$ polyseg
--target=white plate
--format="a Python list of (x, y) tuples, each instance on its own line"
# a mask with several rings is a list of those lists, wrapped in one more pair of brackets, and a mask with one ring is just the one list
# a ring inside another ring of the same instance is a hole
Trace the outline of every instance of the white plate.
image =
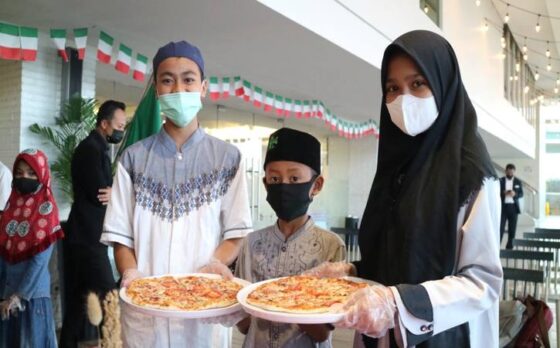
[[(275, 278), (252, 284), (245, 287), (238, 292), (237, 297), (238, 302), (246, 312), (256, 317), (276, 322), (304, 324), (316, 324), (335, 323), (343, 318), (344, 313), (325, 312), (323, 313), (305, 313), (301, 314), (297, 313), (290, 313), (267, 310), (247, 303), (247, 296), (259, 286), (266, 283), (283, 278)], [(346, 279), (358, 282), (365, 282), (369, 283), (368, 281), (360, 278), (350, 277), (344, 277)]]
[[(122, 300), (131, 308), (136, 311), (147, 315), (159, 317), (172, 318), (195, 319), (215, 317), (230, 314), (242, 309), (241, 305), (238, 303), (226, 307), (193, 311), (179, 310), (168, 310), (145, 307), (134, 304), (131, 299), (127, 296), (125, 288), (121, 288), (119, 293)], [(216, 274), (198, 273), (192, 273), (190, 274), (174, 274), (150, 277), (146, 278), (160, 278), (166, 276), (182, 277), (183, 276), (196, 276), (205, 277), (213, 279), (218, 279), (222, 277)], [(245, 287), (251, 283), (239, 278), (235, 278), (232, 280)]]

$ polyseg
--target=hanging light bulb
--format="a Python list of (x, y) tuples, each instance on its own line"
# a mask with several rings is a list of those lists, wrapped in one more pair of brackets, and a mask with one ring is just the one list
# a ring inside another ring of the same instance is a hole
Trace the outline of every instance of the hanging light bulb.
[(483, 31), (486, 32), (488, 32), (489, 28), (488, 22), (486, 20), (483, 27)]
[(546, 57), (549, 58), (550, 58), (551, 54), (549, 47), (549, 43), (547, 40), (547, 44)]
[(526, 94), (530, 91), (530, 87), (529, 86), (525, 86), (524, 89), (524, 94)]
[(527, 53), (528, 49), (526, 43), (526, 38), (527, 40), (526, 36), (525, 39), (524, 44), (522, 49), (523, 53)]
[(556, 81), (556, 85), (559, 86), (560, 84), (560, 73), (558, 73), (557, 80)]
[(524, 61), (527, 61), (528, 59), (528, 55), (526, 52), (523, 56)]
[(551, 63), (549, 58), (549, 61), (547, 65), (547, 71), (551, 71), (552, 68)]
[(509, 4), (507, 4), (506, 15), (505, 13), (504, 19), (504, 23), (508, 23), (510, 18), (509, 15)]
[(506, 48), (506, 40), (504, 36), (502, 36), (501, 39), (501, 46), (502, 48)]
[(538, 70), (538, 67), (534, 76), (536, 81), (538, 81), (540, 77)]
[(541, 29), (540, 23), (540, 19), (541, 15), (539, 13), (537, 21), (535, 28), (536, 32), (539, 33)]
[(516, 73), (517, 72), (521, 71), (520, 70), (520, 64), (518, 61), (515, 66)]
[(554, 88), (554, 93), (557, 94), (558, 94), (559, 90), (559, 88), (557, 87)]
[(513, 76), (510, 76), (509, 79), (511, 81), (513, 81)]
[(518, 75), (516, 75), (518, 74), (514, 75), (514, 81), (518, 81)]
[(544, 99), (544, 95), (540, 94), (542, 95), (539, 95), (538, 100), (542, 102)]
[(429, 11), (428, 5), (426, 3), (424, 7), (424, 12), (427, 14)]
[(481, 1), (480, 0), (476, 0), (475, 3), (477, 7), (479, 7), (481, 3)]

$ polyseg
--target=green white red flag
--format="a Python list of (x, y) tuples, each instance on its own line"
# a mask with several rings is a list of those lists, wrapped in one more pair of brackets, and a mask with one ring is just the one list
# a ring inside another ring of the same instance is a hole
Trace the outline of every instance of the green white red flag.
[(265, 102), (264, 111), (268, 112), (272, 110), (274, 102), (274, 95), (270, 92), (266, 92)]
[(302, 103), (300, 100), (296, 100), (294, 103), (294, 112), (296, 116), (296, 118), (301, 118), (302, 116)]
[(131, 48), (130, 48), (125, 45), (121, 43), (119, 46), (119, 50), (115, 67), (116, 70), (121, 72), (125, 74), (128, 74), (130, 70), (131, 63), (132, 57), (132, 52)]
[(226, 77), (222, 79), (222, 98), (228, 98), (230, 95), (231, 82), (229, 77)]
[(236, 77), (234, 77), (234, 88), (235, 96), (242, 97), (243, 97), (244, 91), (243, 87), (243, 83), (240, 77), (238, 76)]
[(284, 111), (283, 113), (284, 117), (289, 117), (293, 109), (293, 100), (289, 98), (285, 98), (284, 101)]
[(66, 47), (66, 30), (64, 29), (51, 29), (50, 32), (50, 36), (53, 40), (58, 51), (59, 56), (66, 62), (68, 62), (68, 56), (66, 52), (65, 45)]
[(22, 60), (27, 61), (35, 61), (37, 57), (38, 39), (38, 29), (36, 28), (24, 27), (20, 27)]
[(109, 35), (102, 31), (101, 30), (98, 43), (97, 58), (101, 63), (109, 64), (111, 60), (112, 50), (114, 39)]
[(210, 77), (209, 82), (209, 88), (210, 96), (211, 100), (218, 100), (220, 97), (220, 90), (219, 81), (217, 77)]
[(87, 43), (88, 28), (76, 28), (73, 30), (75, 43), (78, 50), (78, 59), (83, 60), (85, 56), (85, 51)]
[(249, 102), (251, 101), (252, 91), (252, 86), (250, 82), (245, 80), (243, 80), (243, 97), (244, 101)]
[(147, 70), (147, 65), (148, 59), (147, 57), (137, 53), (136, 60), (133, 72), (133, 79), (140, 81), (144, 81)]
[(14, 25), (3, 23), (0, 22), (0, 58), (4, 59), (13, 60), (21, 60), (21, 52), (19, 32), (19, 27)]
[(261, 87), (255, 86), (253, 93), (253, 105), (258, 108), (262, 107), (263, 103), (263, 92)]
[(284, 111), (284, 101), (283, 97), (279, 95), (275, 95), (274, 106), (276, 113), (278, 116), (282, 116)]

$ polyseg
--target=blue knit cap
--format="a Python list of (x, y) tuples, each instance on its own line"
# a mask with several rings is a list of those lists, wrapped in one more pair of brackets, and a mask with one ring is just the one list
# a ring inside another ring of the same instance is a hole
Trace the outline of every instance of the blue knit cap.
[(181, 41), (177, 42), (170, 42), (164, 46), (159, 49), (153, 59), (153, 71), (155, 76), (159, 64), (164, 60), (170, 57), (182, 57), (187, 58), (195, 62), (198, 66), (200, 70), (202, 78), (204, 78), (204, 62), (200, 50), (196, 46), (192, 45), (186, 41)]

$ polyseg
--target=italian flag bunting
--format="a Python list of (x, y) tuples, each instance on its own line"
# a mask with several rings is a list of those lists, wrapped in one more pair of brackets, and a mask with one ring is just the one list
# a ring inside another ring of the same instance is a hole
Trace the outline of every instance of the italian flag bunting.
[(296, 100), (294, 103), (294, 110), (293, 108), (296, 118), (301, 118), (302, 116), (302, 103), (300, 100)]
[(285, 98), (284, 101), (284, 111), (283, 115), (286, 117), (289, 117), (291, 112), (293, 109), (293, 103), (292, 99), (288, 98)]
[(75, 43), (78, 50), (78, 59), (83, 60), (85, 56), (85, 51), (87, 43), (88, 28), (77, 28), (73, 30)]
[(306, 118), (310, 118), (311, 116), (311, 111), (310, 102), (308, 101), (304, 101), (303, 104), (303, 114), (305, 117)]
[(15, 60), (20, 60), (21, 58), (20, 40), (19, 35), (19, 30), (18, 26), (8, 24), (0, 22), (0, 58), (4, 59)]
[(125, 74), (128, 74), (130, 69), (132, 56), (132, 50), (128, 47), (121, 43), (119, 46), (119, 50), (117, 58), (117, 61), (115, 65), (115, 69)]
[(275, 98), (274, 103), (274, 107), (278, 116), (282, 116), (284, 109), (284, 104), (283, 97), (279, 95), (276, 95)]
[(259, 108), (262, 106), (263, 102), (263, 92), (261, 87), (255, 86), (253, 94), (253, 104), (254, 106)]
[(38, 37), (38, 29), (36, 28), (24, 27), (20, 27), (21, 41), (22, 59), (25, 61), (35, 61), (37, 57)]
[(336, 131), (337, 127), (338, 120), (337, 119), (336, 115), (332, 115), (331, 129), (332, 131)]
[(210, 77), (209, 80), (209, 88), (210, 96), (211, 100), (218, 100), (220, 96), (220, 94), (219, 81), (217, 77)]
[(229, 77), (226, 77), (222, 79), (222, 98), (228, 98), (230, 95), (230, 90), (231, 86), (230, 79)]
[(243, 97), (244, 101), (249, 102), (251, 101), (252, 90), (252, 86), (250, 82), (245, 80), (243, 80)]
[(133, 72), (133, 79), (140, 81), (144, 81), (147, 70), (147, 65), (148, 59), (147, 57), (137, 53), (135, 65)]
[(244, 93), (243, 84), (240, 77), (238, 76), (236, 77), (234, 77), (234, 88), (235, 96), (242, 97)]
[(112, 52), (112, 48), (114, 40), (111, 36), (102, 31), (101, 30), (99, 38), (97, 54), (97, 58), (101, 63), (109, 64), (111, 59)]
[(317, 118), (318, 116), (321, 120), (322, 119), (324, 118), (325, 108), (323, 102), (320, 101), (318, 105), (317, 114)]
[(68, 56), (65, 49), (66, 43), (66, 30), (64, 29), (51, 29), (50, 32), (50, 36), (53, 40), (60, 56), (65, 62), (68, 62)]
[(267, 112), (272, 110), (274, 102), (274, 95), (270, 92), (266, 92), (266, 96), (265, 101), (264, 111), (268, 111)]

